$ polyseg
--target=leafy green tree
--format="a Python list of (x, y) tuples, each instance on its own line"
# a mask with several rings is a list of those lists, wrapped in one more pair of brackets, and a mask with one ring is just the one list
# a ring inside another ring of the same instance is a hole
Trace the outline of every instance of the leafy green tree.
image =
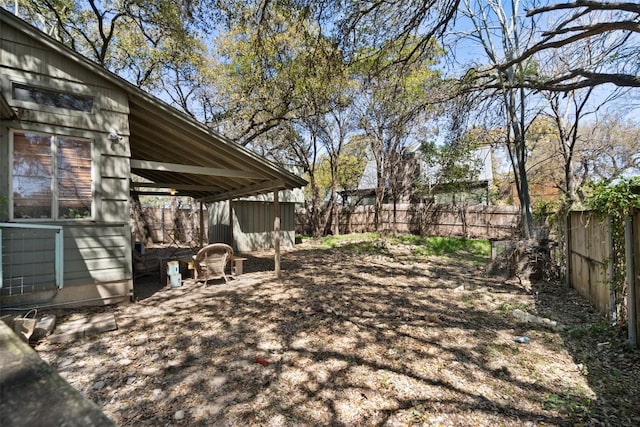
[(359, 125), (369, 143), (369, 151), (375, 161), (376, 169), (376, 184), (374, 214), (375, 229), (379, 230), (381, 206), (386, 194), (389, 193), (395, 205), (406, 188), (406, 155), (408, 146), (415, 143), (415, 138), (434, 112), (431, 106), (434, 98), (442, 99), (440, 74), (432, 68), (441, 51), (435, 44), (431, 44), (431, 50), (409, 65), (395, 62), (397, 58), (406, 55), (406, 50), (415, 50), (415, 44), (390, 43), (379, 49), (363, 49), (356, 67), (361, 83), (361, 95), (357, 100), (359, 112)]
[(482, 166), (479, 158), (474, 155), (474, 151), (480, 147), (477, 129), (472, 129), (459, 138), (439, 144), (434, 141), (426, 141), (422, 143), (420, 149), (424, 160), (428, 168), (427, 176), (420, 182), (421, 192), (424, 197), (431, 199), (434, 195), (436, 190), (448, 193), (453, 193), (467, 190), (470, 184), (476, 181)]
[(241, 143), (277, 160), (294, 162), (301, 165), (309, 181), (310, 189), (309, 209), (313, 233), (320, 234), (325, 227), (322, 207), (323, 199), (316, 175), (323, 155), (330, 165), (332, 197), (330, 199), (333, 211), (338, 211), (335, 207), (340, 154), (353, 125), (352, 115), (348, 113), (352, 100), (354, 86), (340, 51), (323, 33), (319, 23), (303, 10), (271, 4), (268, 14), (270, 37), (265, 38), (265, 29), (250, 19), (243, 21), (246, 25), (232, 29), (219, 37), (219, 53), (223, 55), (217, 71), (223, 80), (216, 94), (224, 99), (227, 113), (220, 117), (220, 127)]
[(579, 179), (584, 182), (595, 181), (610, 183), (619, 177), (636, 175), (640, 174), (640, 125), (620, 114), (605, 114), (597, 120), (583, 127), (579, 136), (581, 143), (579, 154), (577, 172)]
[(189, 2), (177, 2), (170, 0), (145, 1), (139, 0), (86, 0), (16, 0), (13, 10), (18, 16), (28, 20), (69, 47), (140, 87), (150, 91), (161, 90), (167, 83), (163, 78), (167, 68), (189, 68), (197, 65), (206, 54), (206, 49), (194, 32), (192, 11), (198, 4), (197, 0)]
[[(529, 181), (532, 187), (552, 189), (555, 193), (559, 192), (566, 196), (565, 189), (566, 189), (564, 169), (565, 164), (562, 149), (562, 138), (559, 133), (558, 127), (554, 118), (546, 115), (542, 115), (533, 120), (528, 130), (526, 143), (529, 154), (527, 165)], [(531, 201), (535, 204), (540, 201), (533, 196)]]
[(252, 0), (241, 2), (219, 2), (223, 15), (227, 16), (229, 22), (250, 25), (257, 30), (261, 40), (267, 41), (281, 31), (277, 22), (273, 18), (282, 10), (296, 10), (301, 12), (300, 18), (316, 21), (323, 29), (324, 36), (329, 37), (344, 54), (349, 63), (362, 59), (362, 47), (372, 48), (369, 59), (381, 58), (383, 67), (387, 53), (378, 50), (388, 43), (395, 43), (399, 46), (411, 46), (395, 52), (401, 54), (395, 59), (399, 63), (410, 63), (423, 57), (431, 52), (433, 47), (433, 40), (440, 39), (447, 31), (450, 24), (456, 17), (460, 0), (399, 0), (391, 2), (382, 1), (340, 0)]
[[(316, 180), (318, 187), (320, 196), (322, 200), (330, 200), (337, 197), (336, 193), (340, 191), (347, 195), (353, 192), (358, 186), (366, 166), (367, 160), (365, 155), (367, 149), (366, 145), (361, 138), (354, 137), (343, 146), (339, 158), (339, 168), (334, 172), (331, 160), (329, 156), (325, 155), (320, 158), (316, 172)], [(333, 230), (337, 224), (332, 224)], [(335, 173), (337, 177), (332, 176)]]
[(338, 171), (338, 188), (347, 193), (357, 189), (366, 166), (367, 160), (366, 156), (367, 146), (366, 142), (359, 135), (353, 135), (343, 148), (340, 157), (340, 167)]

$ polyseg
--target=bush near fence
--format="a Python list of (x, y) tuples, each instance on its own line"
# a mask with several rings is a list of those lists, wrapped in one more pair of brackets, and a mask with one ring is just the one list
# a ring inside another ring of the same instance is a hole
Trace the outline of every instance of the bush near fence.
[[(422, 235), (443, 236), (462, 236), (472, 238), (497, 239), (509, 239), (517, 235), (519, 227), (519, 209), (515, 206), (484, 206), (480, 205), (466, 206), (426, 204), (395, 204), (384, 204), (380, 214), (379, 232), (388, 232), (409, 233)], [(375, 231), (375, 213), (374, 206), (358, 206), (356, 207), (341, 207), (339, 215), (340, 223), (340, 234), (371, 232)], [(304, 209), (296, 211), (296, 233), (306, 235), (310, 233), (308, 212)]]

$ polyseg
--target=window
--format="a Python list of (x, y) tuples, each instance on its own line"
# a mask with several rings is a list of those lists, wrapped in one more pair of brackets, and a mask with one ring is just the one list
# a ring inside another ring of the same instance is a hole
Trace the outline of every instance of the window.
[(93, 97), (72, 94), (48, 89), (39, 88), (23, 84), (13, 83), (13, 97), (15, 100), (31, 102), (43, 105), (86, 112), (91, 112), (93, 105)]
[(13, 219), (79, 219), (92, 217), (92, 174), (91, 141), (54, 135), (14, 132), (13, 137), (13, 166), (12, 171)]

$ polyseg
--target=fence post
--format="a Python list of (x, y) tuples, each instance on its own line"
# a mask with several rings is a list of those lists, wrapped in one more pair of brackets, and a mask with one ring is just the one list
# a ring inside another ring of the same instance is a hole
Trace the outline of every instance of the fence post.
[(204, 228), (203, 203), (204, 202), (200, 201), (199, 208), (199, 241), (200, 247), (204, 247), (205, 246), (204, 241)]
[(637, 347), (637, 327), (636, 298), (637, 298), (635, 286), (634, 242), (633, 223), (632, 217), (628, 216), (625, 220), (625, 247), (627, 291), (628, 317), (628, 333), (629, 343), (633, 348)]
[(634, 310), (636, 318), (635, 326), (636, 336), (636, 345), (638, 345), (637, 341), (640, 333), (640, 321), (639, 317), (640, 309), (640, 209), (634, 209), (633, 212), (632, 224), (633, 230), (633, 240), (632, 247), (634, 260), (633, 271), (633, 279), (635, 298), (635, 310)]
[(161, 209), (161, 231), (162, 235), (161, 240), (164, 245), (165, 242), (165, 231), (166, 233), (165, 226), (165, 212), (164, 205)]
[(233, 200), (230, 198), (228, 201), (228, 206), (229, 228), (228, 236), (229, 240), (229, 245), (236, 250), (237, 250), (237, 246), (235, 245), (234, 226), (234, 213)]
[(610, 322), (613, 326), (617, 324), (617, 304), (615, 280), (614, 255), (613, 219), (613, 218), (609, 216), (608, 221), (608, 247), (609, 259), (608, 266), (609, 288), (610, 310)]
[(571, 212), (568, 212), (565, 221), (564, 229), (565, 241), (565, 283), (567, 287), (571, 287), (572, 264), (571, 260), (572, 256), (571, 237)]

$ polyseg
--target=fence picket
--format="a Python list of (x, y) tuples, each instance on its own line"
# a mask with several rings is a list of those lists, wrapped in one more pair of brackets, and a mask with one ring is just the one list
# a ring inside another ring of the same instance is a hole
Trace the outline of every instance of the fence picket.
[[(380, 215), (381, 221), (378, 231), (447, 236), (460, 236), (490, 239), (510, 239), (516, 235), (519, 228), (519, 209), (514, 206), (472, 206), (396, 204), (394, 217), (394, 204), (384, 204)], [(339, 215), (340, 223), (340, 233), (362, 233), (375, 231), (374, 216), (374, 206), (341, 207)], [(296, 233), (301, 234), (310, 234), (308, 214), (304, 209), (299, 209), (296, 213)]]

